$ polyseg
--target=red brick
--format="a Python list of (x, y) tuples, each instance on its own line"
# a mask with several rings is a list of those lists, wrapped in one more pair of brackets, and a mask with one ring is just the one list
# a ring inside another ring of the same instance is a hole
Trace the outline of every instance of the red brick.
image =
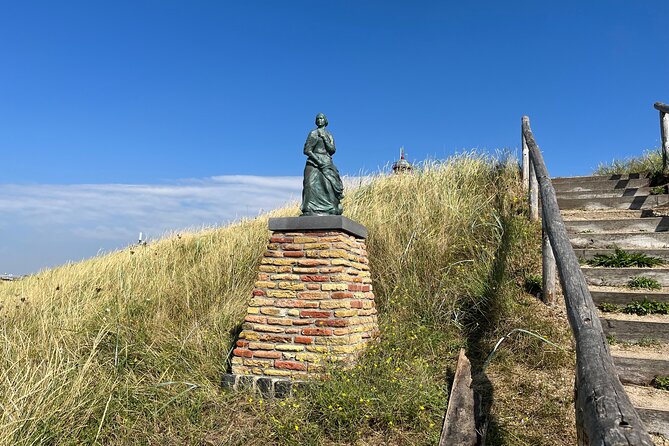
[(312, 344), (314, 341), (313, 337), (301, 336), (296, 336), (294, 340), (295, 343), (302, 344)]
[(237, 348), (233, 350), (233, 355), (241, 357), (250, 358), (253, 356), (253, 352), (249, 350), (240, 348)]
[(320, 284), (311, 283), (307, 283), (309, 284), (306, 284), (306, 288), (309, 290), (320, 290)]
[(283, 318), (269, 317), (267, 319), (267, 323), (271, 325), (278, 325), (287, 326), (292, 325), (292, 323), (290, 319)]
[(330, 336), (333, 334), (333, 330), (328, 328), (319, 328), (307, 327), (302, 330), (302, 334), (308, 336)]
[(287, 328), (286, 331), (287, 334), (299, 334), (301, 331), (301, 329), (297, 328)]
[(293, 338), (289, 336), (270, 334), (263, 333), (259, 335), (259, 340), (261, 341), (265, 341), (279, 343), (291, 343)]
[(278, 361), (278, 360), (274, 362), (274, 366), (279, 369), (286, 369), (291, 370), (306, 371), (307, 369), (307, 364), (291, 361)]
[(328, 318), (332, 316), (332, 311), (314, 310), (302, 310), (300, 313), (300, 317), (305, 318)]
[(276, 351), (257, 350), (253, 352), (253, 357), (256, 358), (260, 358), (277, 359), (281, 358), (282, 354), (281, 353)]
[(302, 251), (303, 249), (303, 245), (301, 244), (284, 244), (286, 245), (282, 246), (283, 250), (286, 251)]
[(267, 293), (263, 290), (259, 289), (255, 289), (252, 294), (255, 296), (265, 296), (266, 294)]
[(291, 237), (285, 237), (277, 236), (275, 237), (271, 237), (270, 239), (270, 243), (291, 243), (293, 242), (293, 238)]
[(295, 325), (299, 326), (306, 325), (310, 325), (314, 323), (314, 319), (297, 319), (292, 321), (294, 326)]
[(363, 306), (362, 301), (358, 300), (353, 300), (355, 301), (351, 301), (350, 304), (351, 308), (361, 309)]
[(305, 292), (299, 292), (297, 293), (297, 297), (301, 299), (324, 299), (328, 297), (328, 293), (323, 292), (307, 291)]
[(289, 251), (283, 253), (284, 257), (299, 258), (304, 257), (304, 251)]
[(249, 345), (249, 341), (245, 340), (237, 340), (236, 342), (236, 346), (239, 347), (247, 347)]
[(257, 323), (263, 324), (266, 323), (266, 317), (250, 315), (247, 315), (244, 320), (244, 321), (248, 322)]
[(351, 291), (356, 292), (369, 291), (369, 289), (365, 290), (363, 289), (364, 287), (363, 285), (353, 284), (349, 284), (348, 286), (348, 290)]
[(303, 282), (327, 282), (329, 279), (329, 277), (320, 275), (304, 275), (300, 277)]
[(354, 297), (353, 293), (349, 292), (333, 292), (330, 296), (334, 299), (350, 299)]
[(316, 325), (320, 327), (322, 326), (335, 327), (345, 327), (349, 325), (348, 321), (344, 319), (329, 319), (327, 320), (318, 320), (316, 321)]

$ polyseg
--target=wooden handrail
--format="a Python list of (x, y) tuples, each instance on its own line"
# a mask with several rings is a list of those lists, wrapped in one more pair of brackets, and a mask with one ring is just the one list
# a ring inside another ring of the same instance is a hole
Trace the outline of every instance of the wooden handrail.
[(661, 102), (657, 102), (654, 104), (654, 108), (665, 113), (669, 113), (669, 105)]
[(550, 240), (562, 286), (569, 321), (576, 343), (576, 394), (575, 398), (578, 444), (582, 446), (625, 446), (636, 445), (651, 446), (653, 443), (617, 376), (598, 314), (576, 256), (571, 245), (558, 205), (556, 195), (541, 153), (532, 133), (528, 117), (524, 116), (522, 120), (522, 132), (529, 149), (529, 157), (539, 184), (544, 226)]

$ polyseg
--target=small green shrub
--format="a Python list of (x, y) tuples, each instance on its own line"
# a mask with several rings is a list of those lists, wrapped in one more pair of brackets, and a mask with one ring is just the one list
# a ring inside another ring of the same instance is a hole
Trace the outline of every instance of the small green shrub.
[(624, 307), (622, 311), (627, 314), (633, 314), (641, 316), (653, 314), (662, 314), (664, 315), (669, 314), (669, 302), (664, 302), (650, 301), (644, 298), (644, 301), (634, 301), (628, 304)]
[(655, 195), (666, 194), (667, 192), (667, 187), (665, 186), (655, 186), (650, 189), (650, 195)]
[(660, 289), (661, 285), (658, 281), (652, 278), (641, 276), (633, 278), (629, 281), (627, 285), (629, 288), (642, 289)]
[(647, 150), (639, 157), (629, 158), (621, 160), (614, 160), (609, 164), (600, 164), (593, 174), (597, 175), (623, 174), (632, 173), (651, 173), (651, 175), (662, 170), (662, 154), (660, 149)]
[(592, 266), (613, 267), (651, 267), (665, 264), (665, 260), (647, 255), (642, 253), (629, 253), (617, 247), (616, 246), (614, 254), (596, 254), (593, 259), (587, 260), (587, 264)]
[(619, 305), (608, 303), (603, 303), (599, 305), (599, 307), (600, 311), (605, 312), (616, 313), (620, 311), (621, 309)]
[(525, 277), (525, 281), (524, 286), (526, 292), (535, 296), (542, 292), (542, 276), (537, 274), (530, 274)]
[(657, 376), (653, 379), (652, 383), (653, 387), (654, 387), (661, 390), (669, 390), (669, 376)]
[(606, 338), (608, 344), (611, 345), (616, 345), (617, 343), (617, 339), (612, 335), (607, 335)]

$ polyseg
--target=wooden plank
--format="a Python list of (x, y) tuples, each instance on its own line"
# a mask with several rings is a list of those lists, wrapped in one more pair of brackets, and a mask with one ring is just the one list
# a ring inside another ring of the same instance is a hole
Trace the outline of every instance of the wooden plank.
[(475, 401), (474, 392), (472, 388), (471, 365), (465, 353), (464, 349), (460, 349), (456, 370), (439, 443), (438, 446), (475, 446), (479, 443), (476, 428)]
[(545, 215), (542, 219), (542, 298), (543, 302), (549, 305), (555, 305), (557, 301), (557, 294), (556, 290), (557, 274), (555, 259), (553, 250), (547, 232), (545, 222)]
[(530, 163), (529, 174), (529, 199), (530, 221), (538, 221), (539, 217), (539, 198), (538, 196), (539, 192), (537, 179), (533, 163)]
[[(583, 249), (575, 248), (574, 251), (579, 259), (587, 260), (592, 259), (599, 254), (608, 255), (612, 255), (615, 253), (614, 249), (606, 248), (608, 249), (597, 248)], [(657, 257), (669, 262), (669, 249), (640, 249), (637, 248), (633, 249), (626, 249), (626, 251), (633, 253), (642, 253), (649, 256)]]
[(656, 434), (660, 434), (666, 437), (669, 437), (669, 410), (652, 409), (642, 408), (636, 408), (640, 416), (648, 431)]
[(653, 379), (657, 376), (669, 376), (669, 359), (652, 359), (640, 357), (635, 357), (621, 356), (614, 354), (613, 358), (620, 381), (625, 384), (631, 384), (647, 386), (651, 385)]
[(521, 133), (522, 155), (522, 176), (523, 186), (525, 191), (529, 191), (529, 177), (530, 171), (529, 150), (527, 144), (523, 135), (522, 128), (521, 129)]
[(652, 340), (669, 342), (669, 323), (645, 321), (626, 319), (618, 319), (611, 316), (603, 315), (602, 319), (604, 330), (607, 336), (612, 336), (618, 341), (629, 341)]
[(598, 305), (603, 303), (607, 303), (619, 305), (625, 305), (634, 301), (642, 301), (645, 299), (649, 301), (664, 302), (669, 302), (669, 294), (665, 293), (644, 291), (639, 292), (633, 291), (603, 291), (592, 289), (590, 289), (591, 295), (594, 301)]
[(659, 111), (666, 113), (669, 113), (669, 105), (661, 102), (657, 102), (654, 104), (654, 108)]
[(583, 266), (582, 271), (588, 284), (594, 286), (626, 286), (631, 279), (638, 277), (644, 277), (656, 280), (663, 286), (669, 286), (669, 268), (618, 268), (596, 267)]
[(553, 187), (540, 150), (533, 137), (529, 123), (529, 118), (523, 117), (523, 130), (530, 152), (530, 156), (539, 184), (548, 235), (554, 251), (565, 300), (568, 318), (576, 343), (577, 368), (576, 373), (576, 408), (577, 430), (580, 445), (636, 445), (651, 446), (653, 443), (617, 377), (614, 365), (608, 351), (607, 341), (597, 314), (598, 311), (591, 297), (576, 257), (571, 246)]

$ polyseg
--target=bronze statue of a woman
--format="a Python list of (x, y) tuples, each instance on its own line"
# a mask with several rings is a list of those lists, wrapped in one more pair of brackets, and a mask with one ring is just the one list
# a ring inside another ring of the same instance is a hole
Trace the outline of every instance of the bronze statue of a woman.
[(343, 185), (339, 173), (332, 160), (332, 156), (336, 151), (333, 135), (325, 129), (329, 122), (323, 113), (319, 113), (316, 117), (315, 121), (317, 128), (310, 132), (304, 146), (304, 153), (307, 157), (304, 173), (302, 201), (301, 207), (302, 215), (342, 215)]

